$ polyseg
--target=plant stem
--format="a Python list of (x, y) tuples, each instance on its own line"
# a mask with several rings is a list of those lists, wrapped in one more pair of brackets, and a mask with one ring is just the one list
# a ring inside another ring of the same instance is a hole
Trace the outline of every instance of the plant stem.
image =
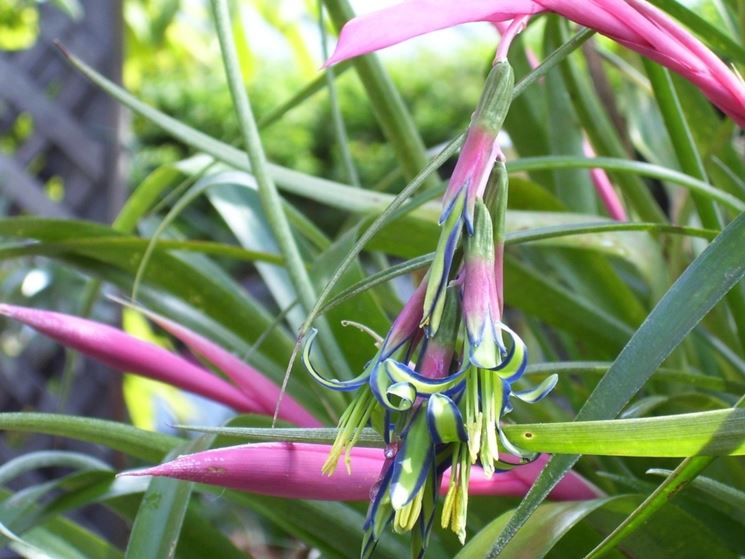
[[(375, 54), (355, 58), (353, 64), (368, 95), (369, 102), (384, 133), (392, 146), (407, 180), (412, 180), (428, 162), (426, 149), (410, 114), (393, 82)], [(348, 0), (323, 0), (336, 27), (340, 29), (346, 22), (354, 17), (354, 12)], [(436, 186), (438, 182), (436, 175), (426, 178), (427, 186)]]
[[(227, 79), (251, 168), (258, 186), (258, 195), (268, 223), (283, 256), (292, 282), (298, 294), (298, 298), (306, 311), (312, 308), (316, 301), (316, 293), (309, 274), (294, 238), (278, 191), (269, 173), (266, 158), (258, 130), (241, 74), (234, 43), (227, 0), (211, 0), (219, 40)], [(343, 354), (325, 321), (319, 321), (322, 347), (330, 365), (341, 374), (349, 375), (349, 367)]]

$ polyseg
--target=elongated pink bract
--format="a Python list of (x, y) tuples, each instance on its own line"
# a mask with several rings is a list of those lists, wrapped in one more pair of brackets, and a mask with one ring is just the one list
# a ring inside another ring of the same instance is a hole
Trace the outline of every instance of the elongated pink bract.
[[(628, 217), (624, 207), (611, 182), (610, 179), (604, 169), (594, 168), (590, 170), (591, 179), (598, 195), (611, 218), (618, 221), (627, 221)], [(583, 149), (584, 153), (588, 158), (592, 158), (596, 155), (590, 143), (585, 139), (583, 142)]]
[(135, 373), (176, 386), (224, 404), (238, 411), (250, 413), (260, 412), (262, 408), (258, 403), (228, 383), (211, 373), (160, 347), (136, 338), (120, 330), (107, 325), (75, 316), (54, 312), (4, 304), (0, 304), (0, 314), (22, 322), (66, 346), (81, 352), (119, 371)]
[[(149, 310), (138, 309), (162, 328), (183, 342), (194, 353), (201, 356), (229, 377), (249, 398), (260, 406), (262, 412), (267, 415), (273, 415), (280, 392), (280, 387), (260, 372), (228, 351), (193, 331)], [(306, 409), (290, 396), (286, 394), (283, 398), (278, 417), (301, 427), (318, 427), (323, 424), (311, 415)]]
[[(385, 460), (382, 449), (355, 447), (351, 453), (352, 466), (350, 475), (340, 466), (331, 477), (321, 474), (321, 468), (329, 453), (330, 445), (300, 443), (273, 442), (249, 444), (216, 449), (178, 457), (173, 461), (154, 467), (121, 474), (162, 476), (214, 485), (277, 497), (343, 501), (368, 500), (373, 485), (377, 480)], [(544, 456), (534, 463), (495, 475), (492, 479), (487, 479), (481, 469), (476, 467), (472, 470), (469, 491), (472, 495), (522, 496), (527, 493), (548, 458)], [(582, 500), (596, 498), (600, 493), (594, 486), (571, 471), (550, 494), (551, 498), (557, 500)], [(450, 477), (446, 472), (441, 485), (441, 493), (446, 493)]]
[(396, 44), (413, 37), (464, 23), (484, 21), (502, 21), (529, 14), (541, 12), (543, 8), (531, 0), (504, 0), (497, 2), (485, 0), (409, 0), (352, 20), (346, 24), (342, 30), (337, 48), (326, 64), (330, 65), (352, 57), (371, 52)]
[(694, 36), (666, 14), (643, 0), (499, 0), (407, 0), (390, 7), (355, 18), (346, 24), (341, 33), (337, 48), (326, 64), (331, 64), (393, 45), (417, 36), (464, 23), (477, 21), (498, 22), (547, 11), (555, 12), (579, 24), (593, 29), (627, 47), (673, 70), (692, 82), (714, 103), (738, 123), (741, 127), (745, 127), (745, 86), (740, 78)]

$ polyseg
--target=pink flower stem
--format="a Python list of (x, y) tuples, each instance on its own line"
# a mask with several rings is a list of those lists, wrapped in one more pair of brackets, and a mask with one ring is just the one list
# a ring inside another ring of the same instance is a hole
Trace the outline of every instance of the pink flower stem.
[[(599, 197), (610, 217), (615, 220), (620, 221), (627, 221), (628, 217), (623, 205), (612, 184), (607, 174), (603, 169), (593, 168), (590, 172), (592, 181)], [(583, 142), (583, 151), (588, 158), (594, 158), (596, 155), (589, 141), (585, 138)]]
[(517, 35), (525, 29), (530, 19), (530, 14), (513, 19), (512, 21), (501, 34), (502, 35), (500, 43), (496, 53), (494, 63), (506, 59), (510, 46)]

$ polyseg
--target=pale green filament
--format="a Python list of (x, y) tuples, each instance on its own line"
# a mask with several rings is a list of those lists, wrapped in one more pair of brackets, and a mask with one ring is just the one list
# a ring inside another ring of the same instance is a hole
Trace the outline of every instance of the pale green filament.
[(340, 457), (345, 453), (345, 465), (348, 473), (351, 473), (351, 451), (361, 435), (369, 420), (375, 404), (375, 400), (369, 385), (364, 385), (356, 395), (341, 417), (339, 422), (337, 435), (322, 470), (324, 474), (331, 476), (335, 471)]

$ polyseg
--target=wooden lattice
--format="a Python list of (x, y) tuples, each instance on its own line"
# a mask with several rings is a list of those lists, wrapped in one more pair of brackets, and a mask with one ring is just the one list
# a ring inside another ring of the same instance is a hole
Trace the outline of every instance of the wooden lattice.
[[(48, 217), (74, 217), (109, 222), (122, 203), (123, 191), (119, 174), (119, 106), (81, 76), (68, 64), (55, 45), (56, 40), (107, 77), (118, 81), (121, 72), (122, 50), (121, 0), (81, 0), (85, 17), (76, 22), (48, 4), (40, 7), (41, 34), (32, 48), (16, 52), (0, 52), (0, 140), (5, 140), (0, 151), (0, 215), (25, 213)], [(88, 360), (81, 362), (69, 391), (70, 396), (61, 403), (48, 389), (48, 383), (58, 381), (64, 366), (61, 349), (53, 344), (34, 344), (34, 348), (13, 359), (4, 359), (0, 365), (0, 411), (40, 411), (121, 419), (124, 414), (117, 392), (117, 376)], [(0, 434), (0, 464), (23, 453), (54, 448), (82, 450), (116, 462), (116, 457), (103, 449), (61, 438)], [(82, 522), (118, 539), (124, 527), (98, 510), (85, 512), (81, 517)], [(55, 476), (59, 473), (32, 471), (15, 481), (21, 487)], [(28, 133), (16, 138), (20, 122)], [(0, 547), (0, 558), (15, 556)], [(8, 138), (15, 138), (13, 149), (8, 149)]]
[(19, 117), (30, 130), (11, 153), (0, 153), (0, 194), (12, 209), (44, 216), (81, 217), (102, 221), (108, 220), (121, 202), (121, 182), (118, 176), (118, 108), (114, 102), (79, 75), (65, 60), (54, 45), (56, 40), (105, 75), (118, 80), (121, 66), (121, 0), (83, 0), (84, 17), (77, 22), (50, 6), (41, 6), (41, 32), (33, 48), (18, 52), (0, 52), (0, 136), (8, 136), (18, 127)]

